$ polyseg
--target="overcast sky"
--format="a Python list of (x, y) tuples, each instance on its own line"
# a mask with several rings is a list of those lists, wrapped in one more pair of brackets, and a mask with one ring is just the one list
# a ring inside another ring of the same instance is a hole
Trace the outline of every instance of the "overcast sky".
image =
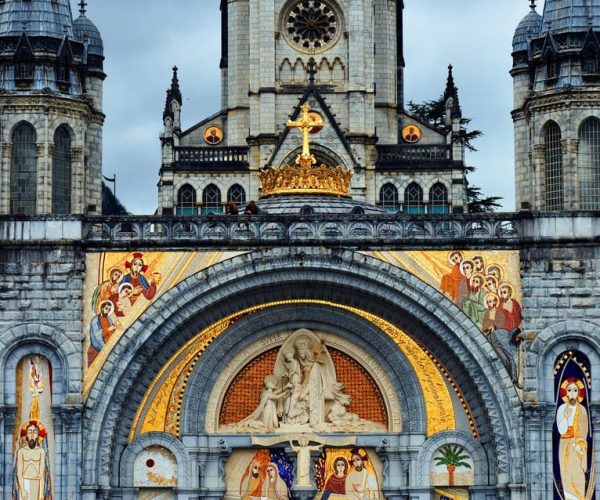
[[(117, 174), (117, 195), (131, 213), (150, 214), (156, 210), (158, 173), (161, 161), (158, 135), (161, 131), (166, 89), (170, 84), (172, 66), (177, 64), (183, 97), (182, 128), (187, 128), (220, 109), (220, 25), (219, 0), (88, 0), (87, 15), (101, 31), (105, 48), (104, 112), (107, 116), (104, 128), (104, 175)], [(511, 65), (511, 39), (518, 22), (528, 11), (529, 0), (405, 0), (405, 99), (417, 102), (438, 97), (444, 90), (448, 64), (452, 63), (464, 116), (473, 118), (472, 127), (483, 131), (485, 135), (474, 143), (479, 151), (468, 155), (468, 163), (478, 168), (470, 177), (470, 182), (483, 188), (484, 194), (502, 196), (504, 210), (514, 210), (513, 130), (510, 115), (512, 107), (512, 84), (509, 72)], [(74, 17), (78, 15), (77, 2), (73, 1)]]

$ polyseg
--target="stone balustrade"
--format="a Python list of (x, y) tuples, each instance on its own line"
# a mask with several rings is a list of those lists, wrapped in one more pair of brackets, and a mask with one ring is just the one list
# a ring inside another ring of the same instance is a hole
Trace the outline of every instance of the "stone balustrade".
[(466, 246), (484, 248), (516, 248), (538, 242), (566, 242), (577, 239), (593, 242), (600, 236), (600, 214), (587, 212), (535, 214), (524, 212), (518, 213), (424, 215), (413, 216), (399, 214), (363, 215), (358, 214), (268, 215), (247, 216), (215, 215), (178, 217), (168, 216), (69, 217), (18, 217), (0, 216), (0, 245), (49, 244), (78, 242), (87, 247), (117, 248), (126, 246), (171, 248), (196, 246), (211, 247), (239, 247), (293, 245), (336, 245), (361, 248), (445, 248)]

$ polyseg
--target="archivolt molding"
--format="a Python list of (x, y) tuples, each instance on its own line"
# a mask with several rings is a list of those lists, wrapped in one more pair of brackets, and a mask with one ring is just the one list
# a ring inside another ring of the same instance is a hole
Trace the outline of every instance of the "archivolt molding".
[(182, 431), (185, 435), (196, 436), (203, 433), (206, 426), (205, 417), (207, 412), (210, 393), (216, 382), (220, 367), (231, 364), (235, 353), (248, 347), (254, 343), (273, 337), (281, 339), (281, 332), (302, 327), (320, 331), (326, 331), (336, 336), (344, 338), (370, 355), (388, 375), (394, 385), (394, 389), (403, 403), (400, 408), (403, 432), (424, 434), (426, 427), (426, 412), (418, 381), (407, 359), (387, 335), (363, 318), (342, 309), (315, 303), (297, 303), (284, 304), (257, 311), (229, 327), (226, 335), (221, 335), (212, 343), (201, 364), (190, 376), (181, 412), (183, 418)]
[(7, 404), (16, 404), (16, 402), (5, 398), (14, 393), (14, 387), (6, 387), (6, 383), (15, 379), (8, 374), (14, 373), (20, 360), (27, 355), (39, 354), (45, 357), (51, 362), (54, 373), (53, 396), (58, 404), (68, 394), (81, 394), (81, 355), (72, 341), (60, 330), (44, 324), (29, 323), (16, 326), (0, 334), (0, 374), (3, 374), (5, 383), (0, 384), (0, 400)]
[[(392, 317), (401, 311), (419, 319), (459, 359), (479, 394), (492, 430), (493, 447), (497, 457), (498, 484), (522, 483), (524, 460), (516, 408), (521, 405), (509, 375), (489, 344), (470, 320), (437, 291), (405, 271), (370, 257), (347, 250), (306, 247), (302, 248), (279, 248), (242, 255), (216, 265), (189, 278), (163, 295), (146, 312), (123, 336), (109, 357), (107, 366), (100, 374), (91, 391), (85, 413), (88, 424), (84, 449), (86, 465), (84, 485), (109, 486), (111, 465), (127, 442), (127, 434), (133, 418), (131, 407), (139, 404), (147, 386), (139, 383), (143, 376), (153, 378), (158, 364), (166, 361), (165, 357), (204, 326), (238, 310), (241, 300), (250, 303), (272, 293), (285, 294), (286, 286), (273, 289), (272, 283), (300, 282), (306, 287), (345, 290), (344, 298), (349, 304), (369, 300), (370, 304), (379, 303)], [(397, 304), (396, 308), (386, 308), (384, 304)], [(188, 323), (196, 321), (194, 329)], [(262, 290), (253, 295), (252, 290)]]
[[(400, 404), (393, 385), (386, 373), (380, 368), (379, 363), (365, 351), (354, 344), (336, 335), (332, 335), (324, 332), (315, 332), (320, 339), (325, 342), (326, 346), (334, 348), (345, 353), (354, 359), (369, 372), (384, 397), (389, 426), (389, 432), (397, 433), (402, 431), (401, 413)], [(288, 331), (255, 343), (238, 353), (219, 376), (209, 398), (206, 417), (206, 431), (210, 433), (218, 433), (220, 411), (227, 391), (236, 376), (246, 365), (248, 361), (271, 349), (282, 346), (285, 341), (293, 332)]]
[[(527, 355), (527, 369), (536, 374), (536, 379), (539, 401), (554, 404), (555, 400), (553, 371), (556, 360), (563, 353), (569, 351), (579, 351), (585, 353), (590, 362), (592, 378), (600, 377), (600, 325), (588, 321), (578, 320), (556, 322), (541, 331), (529, 349)], [(596, 402), (600, 401), (600, 397), (596, 393)]]
[(488, 458), (486, 452), (480, 444), (469, 435), (461, 431), (448, 431), (438, 434), (425, 441), (417, 456), (417, 470), (416, 477), (422, 481), (415, 486), (429, 487), (430, 470), (434, 455), (438, 449), (445, 445), (459, 445), (465, 448), (473, 460), (474, 466), (475, 486), (484, 486), (490, 484), (490, 479), (488, 475)]

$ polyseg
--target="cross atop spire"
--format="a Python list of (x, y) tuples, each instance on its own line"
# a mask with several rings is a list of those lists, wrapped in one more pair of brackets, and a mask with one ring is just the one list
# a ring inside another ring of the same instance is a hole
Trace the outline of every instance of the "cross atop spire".
[(316, 161), (310, 152), (309, 139), (309, 134), (314, 127), (323, 127), (324, 125), (323, 121), (320, 116), (315, 113), (311, 115), (310, 112), (311, 106), (307, 103), (305, 103), (300, 106), (301, 110), (301, 115), (297, 121), (288, 120), (286, 124), (287, 128), (297, 128), (301, 131), (303, 139), (302, 148), (302, 152), (299, 158), (305, 160), (310, 159), (314, 165)]
[(80, 0), (79, 7), (80, 5), (79, 13), (80, 11), (81, 15), (85, 15), (86, 11), (87, 2), (86, 4), (85, 0)]

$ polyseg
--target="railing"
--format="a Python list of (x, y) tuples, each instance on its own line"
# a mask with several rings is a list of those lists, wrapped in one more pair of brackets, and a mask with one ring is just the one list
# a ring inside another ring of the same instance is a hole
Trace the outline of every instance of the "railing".
[(83, 239), (89, 244), (116, 246), (123, 245), (162, 246), (194, 245), (230, 247), (243, 246), (301, 244), (314, 245), (341, 244), (345, 246), (376, 247), (419, 247), (443, 243), (453, 244), (461, 240), (476, 245), (510, 246), (518, 242), (521, 233), (519, 220), (512, 214), (477, 216), (452, 215), (430, 216), (404, 216), (395, 214), (371, 216), (355, 215), (330, 215), (323, 214), (310, 216), (270, 215), (248, 216), (217, 215), (194, 217), (157, 217), (103, 218), (86, 219), (83, 229)]
[(269, 215), (265, 214), (255, 215), (151, 216), (89, 217), (67, 216), (14, 216), (0, 215), (0, 246), (76, 245), (85, 248), (117, 249), (126, 247), (177, 249), (208, 247), (226, 248), (231, 250), (262, 246), (313, 245), (368, 249), (397, 249), (500, 248), (520, 248), (531, 245), (557, 244), (598, 245), (600, 232), (600, 212), (579, 212), (464, 214), (417, 215), (397, 214), (364, 215), (358, 214)]
[(440, 164), (452, 162), (451, 153), (451, 146), (447, 145), (430, 145), (426, 146), (408, 145), (377, 145), (377, 158), (376, 165), (379, 167), (390, 167), (406, 165), (422, 164), (427, 165), (432, 164)]
[(198, 168), (206, 167), (217, 169), (248, 168), (248, 147), (175, 147), (175, 167)]

